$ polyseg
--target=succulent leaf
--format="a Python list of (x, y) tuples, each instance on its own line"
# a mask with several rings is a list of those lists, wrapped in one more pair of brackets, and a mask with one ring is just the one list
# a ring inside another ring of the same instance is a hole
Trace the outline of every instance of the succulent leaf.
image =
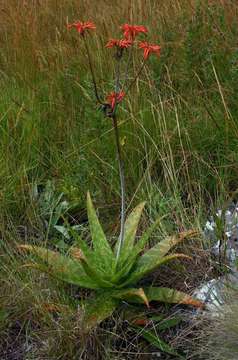
[[(126, 260), (128, 256), (131, 252), (133, 248), (134, 243), (137, 230), (141, 215), (145, 205), (145, 202), (141, 202), (136, 208), (134, 208), (127, 218), (125, 224), (125, 228), (124, 241), (122, 245), (119, 261), (119, 266)], [(116, 251), (119, 245), (119, 238), (116, 247)]]
[(148, 307), (149, 307), (149, 303), (143, 288), (129, 288), (127, 289), (112, 291), (111, 296), (114, 298), (131, 301), (129, 300), (132, 298), (137, 297), (141, 299), (144, 304)]
[(84, 313), (82, 321), (83, 328), (83, 332), (87, 333), (94, 328), (104, 320), (110, 316), (111, 316), (114, 311), (117, 307), (119, 303), (119, 300), (110, 296), (110, 293), (106, 292), (99, 292), (101, 293), (96, 293), (94, 298), (91, 299), (86, 301), (84, 309)]
[[(149, 302), (154, 301), (165, 302), (163, 303), (180, 304), (191, 305), (199, 308), (203, 308), (204, 304), (200, 301), (181, 291), (174, 289), (163, 287), (146, 287), (145, 286), (144, 291)], [(142, 303), (141, 299), (138, 298), (136, 299), (133, 298), (134, 302), (138, 302)]]
[(46, 272), (50, 275), (58, 279), (68, 283), (91, 289), (96, 289), (100, 286), (86, 274), (82, 266), (79, 261), (74, 260), (68, 257), (57, 252), (40, 247), (27, 245), (22, 245), (18, 248), (30, 252), (32, 255), (37, 257), (43, 264), (40, 263), (33, 266), (40, 269), (39, 270)]
[(114, 269), (115, 261), (115, 257), (102, 228), (97, 216), (89, 193), (87, 195), (87, 207), (89, 223), (92, 240), (95, 254), (96, 254), (98, 264), (99, 263), (101, 263), (105, 270), (110, 273)]
[(170, 261), (178, 258), (182, 258), (191, 259), (190, 257), (184, 254), (174, 254), (166, 256), (162, 258), (158, 257), (157, 259), (155, 256), (149, 257), (144, 258), (143, 261), (139, 261), (141, 260), (141, 257), (136, 265), (135, 269), (128, 278), (121, 286), (127, 286), (135, 283), (141, 279), (146, 275), (154, 270), (158, 267)]

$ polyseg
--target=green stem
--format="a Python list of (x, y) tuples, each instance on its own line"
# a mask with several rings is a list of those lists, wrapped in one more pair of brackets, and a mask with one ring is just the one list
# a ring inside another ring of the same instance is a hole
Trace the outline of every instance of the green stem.
[[(116, 260), (116, 265), (117, 265), (120, 255), (122, 247), (124, 241), (125, 225), (125, 184), (124, 167), (121, 150), (119, 133), (116, 115), (116, 111), (118, 103), (117, 104), (117, 100), (111, 116), (112, 117), (115, 136), (117, 153), (119, 172), (120, 179), (121, 197), (121, 206), (120, 227), (119, 244), (117, 249)], [(117, 54), (116, 58), (117, 60), (116, 70), (115, 77), (115, 93), (118, 94), (120, 90), (120, 63), (122, 55), (123, 54)]]
[(83, 40), (84, 44), (88, 59), (89, 66), (92, 78), (94, 89), (95, 96), (98, 102), (102, 105), (103, 105), (103, 103), (100, 98), (98, 92), (97, 86), (96, 79), (94, 72), (92, 63), (90, 53), (87, 42), (84, 36), (83, 35)]
[(116, 258), (116, 262), (118, 262), (122, 246), (124, 240), (125, 226), (125, 181), (124, 170), (124, 166), (122, 158), (122, 154), (121, 149), (119, 135), (117, 120), (115, 113), (112, 118), (113, 120), (113, 124), (115, 135), (116, 142), (117, 154), (119, 170), (120, 179), (121, 195), (121, 212), (120, 227), (119, 244), (117, 250)]
[[(124, 164), (123, 162), (121, 149), (120, 142), (118, 127), (116, 115), (117, 100), (111, 116), (113, 120), (113, 125), (115, 134), (117, 153), (118, 162), (120, 179), (121, 195), (121, 212), (120, 227), (119, 244), (117, 249), (116, 260), (116, 265), (117, 265), (120, 255), (122, 247), (124, 241), (125, 227), (125, 185)], [(122, 57), (118, 56), (117, 61), (116, 73), (115, 82), (115, 94), (119, 93), (120, 87), (120, 61)], [(126, 93), (127, 93), (138, 77), (142, 71), (145, 65), (145, 60), (141, 67), (132, 81), (127, 88)]]

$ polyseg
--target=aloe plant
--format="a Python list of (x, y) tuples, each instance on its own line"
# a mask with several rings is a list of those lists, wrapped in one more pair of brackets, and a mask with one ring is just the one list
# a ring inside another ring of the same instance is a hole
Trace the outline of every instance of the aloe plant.
[(41, 247), (21, 244), (20, 248), (30, 252), (38, 260), (32, 266), (62, 281), (95, 291), (95, 296), (84, 304), (84, 329), (87, 331), (94, 327), (103, 320), (110, 316), (119, 305), (122, 300), (135, 303), (144, 303), (149, 307), (150, 301), (158, 301), (168, 303), (181, 303), (201, 307), (202, 303), (182, 292), (173, 289), (162, 287), (138, 287), (137, 283), (143, 278), (161, 265), (178, 258), (187, 258), (186, 255), (178, 253), (168, 254), (171, 249), (186, 238), (195, 236), (197, 232), (193, 230), (181, 233), (177, 236), (173, 236), (163, 239), (143, 254), (144, 247), (158, 224), (158, 221), (151, 225), (142, 235), (139, 240), (135, 241), (138, 226), (145, 203), (139, 204), (128, 216), (125, 223), (125, 234), (119, 258), (117, 257), (120, 238), (112, 249), (97, 217), (89, 192), (87, 198), (87, 209), (92, 242), (92, 249), (88, 246), (82, 238), (73, 230), (75, 244), (68, 253), (63, 255), (58, 252)]

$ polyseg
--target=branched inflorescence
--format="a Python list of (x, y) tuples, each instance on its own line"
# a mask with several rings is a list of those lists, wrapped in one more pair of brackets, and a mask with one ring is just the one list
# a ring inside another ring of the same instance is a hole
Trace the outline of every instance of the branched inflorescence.
[[(78, 21), (68, 25), (68, 29), (75, 28), (83, 40), (87, 56), (93, 84), (96, 99), (105, 115), (113, 120), (113, 126), (115, 134), (120, 179), (121, 193), (121, 215), (120, 240), (117, 252), (117, 258), (119, 258), (120, 253), (124, 239), (125, 227), (125, 181), (123, 161), (119, 138), (119, 133), (116, 112), (118, 104), (122, 102), (131, 88), (134, 84), (143, 70), (147, 60), (153, 54), (159, 57), (161, 48), (159, 45), (152, 44), (145, 41), (141, 41), (137, 42), (136, 37), (142, 35), (147, 35), (148, 30), (145, 26), (125, 24), (121, 26), (123, 37), (119, 39), (112, 38), (108, 40), (105, 46), (110, 49), (115, 49), (115, 58), (116, 64), (115, 69), (114, 90), (107, 95), (105, 100), (103, 102), (99, 93), (88, 44), (87, 43), (86, 35), (91, 31), (96, 29), (94, 22), (84, 22)], [(132, 51), (136, 48), (143, 50), (143, 57), (141, 65), (136, 73), (130, 83), (127, 83), (128, 77), (129, 66), (132, 59)], [(124, 53), (130, 51), (125, 72), (122, 77), (121, 70), (121, 63)]]

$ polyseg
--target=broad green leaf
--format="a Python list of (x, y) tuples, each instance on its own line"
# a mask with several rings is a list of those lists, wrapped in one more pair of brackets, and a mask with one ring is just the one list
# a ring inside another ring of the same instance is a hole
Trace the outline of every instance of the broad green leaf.
[(79, 261), (74, 260), (57, 252), (40, 247), (27, 245), (20, 245), (19, 248), (27, 251), (38, 258), (48, 266), (42, 266), (39, 263), (39, 269), (58, 279), (66, 282), (72, 284), (91, 289), (98, 289), (99, 285), (86, 274), (82, 266)]
[(118, 286), (123, 283), (124, 284), (126, 280), (124, 279), (127, 279), (132, 268), (134, 264), (135, 263), (129, 262), (121, 269), (116, 271), (114, 275), (112, 276), (111, 281), (116, 285), (114, 286)]
[(128, 300), (129, 302), (130, 298), (132, 298), (137, 297), (141, 299), (143, 303), (145, 303), (147, 307), (149, 307), (149, 303), (147, 298), (142, 288), (137, 289), (135, 288), (127, 288), (129, 289), (117, 290), (111, 292), (111, 296), (114, 298)]
[[(70, 239), (70, 235), (69, 231), (65, 225), (55, 225), (54, 228), (55, 229), (58, 231), (68, 240)], [(80, 229), (81, 227), (81, 225), (75, 225), (71, 227), (73, 228), (72, 229), (76, 231)]]
[[(83, 257), (87, 264), (88, 264), (89, 268), (96, 270), (97, 274), (103, 279), (108, 279), (110, 276), (101, 262), (99, 257), (95, 252), (90, 249), (86, 243), (80, 236), (72, 227), (68, 226), (69, 233), (71, 234), (74, 239), (76, 245), (78, 246), (79, 250), (83, 252), (84, 257)], [(83, 258), (81, 257), (80, 261)]]
[[(179, 291), (178, 290), (164, 287), (147, 287), (149, 288), (144, 288), (144, 291), (149, 302), (153, 301), (157, 301), (166, 303), (177, 304), (183, 304), (190, 305), (201, 308), (205, 306), (204, 305), (201, 301), (195, 299), (189, 295), (183, 292)], [(142, 302), (139, 298), (137, 299), (133, 299), (134, 301), (132, 302), (142, 303)]]
[(201, 308), (205, 305), (200, 301), (181, 291), (176, 290), (174, 289), (163, 287), (151, 287), (149, 288), (145, 288), (144, 290), (149, 301), (158, 301), (168, 303), (183, 304), (190, 305)]
[[(98, 271), (97, 267), (91, 267), (86, 258), (85, 258), (82, 253), (82, 256), (79, 255), (78, 258), (86, 274), (96, 283), (100, 286), (100, 288), (105, 289), (114, 287), (114, 286), (111, 282), (106, 280), (105, 278), (101, 277), (101, 275)], [(77, 251), (80, 252), (80, 250)]]
[(154, 270), (158, 267), (172, 260), (179, 258), (183, 258), (192, 259), (188, 256), (183, 254), (171, 254), (173, 255), (168, 255), (163, 257), (162, 259), (159, 257), (157, 258), (154, 256), (151, 258), (142, 256), (136, 265), (135, 269), (131, 274), (127, 280), (119, 287), (123, 286), (125, 286), (136, 283), (138, 281), (146, 275)]
[(104, 320), (112, 315), (112, 314), (117, 307), (119, 303), (119, 300), (111, 297), (109, 292), (103, 292), (99, 293), (96, 293), (94, 298), (87, 301), (84, 308), (84, 312), (82, 324), (83, 328), (82, 330), (86, 333), (93, 329), (94, 328)]
[(89, 262), (93, 265), (93, 252), (88, 246), (86, 243), (80, 236), (72, 227), (68, 226), (68, 229), (70, 233), (74, 239), (75, 244), (77, 245)]
[(88, 215), (90, 230), (92, 238), (94, 250), (97, 257), (98, 265), (100, 262), (108, 273), (112, 272), (114, 270), (115, 258), (115, 257), (102, 228), (97, 216), (89, 193), (87, 195), (87, 207)]
[(162, 218), (158, 218), (143, 234), (140, 238), (137, 243), (129, 253), (123, 264), (121, 269), (117, 271), (113, 279), (116, 283), (117, 282), (122, 278), (126, 278), (125, 277), (130, 271), (135, 263), (136, 260), (140, 253), (144, 248), (144, 247), (152, 234), (158, 225), (161, 219)]
[[(143, 210), (145, 205), (145, 202), (141, 202), (136, 208), (134, 208), (127, 218), (125, 224), (125, 228), (124, 239), (121, 250), (119, 261), (119, 265), (124, 262), (124, 261), (128, 256), (128, 254), (132, 251), (138, 226), (141, 216)], [(116, 250), (118, 249), (119, 243), (119, 238), (116, 246)]]
[(191, 238), (199, 234), (197, 230), (191, 230), (189, 231), (182, 232), (177, 235), (171, 236), (167, 238), (166, 238), (158, 243), (144, 254), (139, 260), (138, 265), (147, 263), (148, 262), (153, 262), (158, 260), (158, 258), (162, 259), (173, 247), (181, 242), (186, 238)]
[(143, 275), (152, 271), (157, 267), (168, 261), (173, 259), (176, 257), (186, 257), (185, 255), (181, 255), (177, 254), (175, 255), (170, 255), (166, 257), (165, 256), (171, 249), (173, 247), (183, 240), (187, 237), (192, 237), (198, 234), (198, 231), (194, 230), (183, 232), (176, 236), (172, 236), (167, 238), (163, 240), (158, 243), (139, 258), (136, 264), (136, 268), (132, 275), (136, 280), (140, 279)]
[(163, 352), (176, 356), (177, 359), (181, 359), (186, 360), (184, 359), (186, 358), (181, 355), (171, 346), (158, 337), (154, 330), (153, 332), (148, 330), (142, 329), (138, 327), (134, 327), (134, 330), (145, 339), (152, 345), (156, 347)]
[(66, 227), (61, 225), (55, 225), (54, 228), (55, 229), (58, 231), (68, 240), (70, 239), (70, 236), (68, 231)]
[(61, 216), (65, 214), (70, 208), (70, 206), (68, 202), (66, 201), (61, 201), (61, 197), (64, 195), (62, 193), (57, 200), (57, 206), (54, 208), (51, 222), (51, 226), (53, 226), (57, 225), (57, 223)]
[(147, 229), (140, 238), (137, 243), (134, 247), (133, 249), (133, 253), (135, 253), (136, 257), (144, 248), (144, 247), (148, 241), (152, 234), (158, 226), (161, 221), (161, 217), (159, 217), (152, 225), (147, 228)]

